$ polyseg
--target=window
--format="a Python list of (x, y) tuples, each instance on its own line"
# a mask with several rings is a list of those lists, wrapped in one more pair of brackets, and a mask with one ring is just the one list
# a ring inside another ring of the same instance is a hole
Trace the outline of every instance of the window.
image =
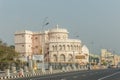
[(24, 45), (21, 46), (24, 47)]
[(73, 61), (73, 57), (70, 53), (68, 56), (68, 61), (71, 62)]
[(35, 37), (36, 41), (38, 38), (39, 37)]
[(57, 38), (60, 39), (60, 37)]
[(63, 45), (63, 50), (65, 50), (65, 45)]
[(70, 46), (68, 44), (67, 47), (68, 45), (68, 50), (70, 50)]
[(38, 48), (38, 46), (35, 46), (35, 48)]
[(59, 46), (59, 50), (62, 50), (62, 46), (60, 44)]
[(54, 50), (55, 50), (53, 45), (52, 47), (54, 52)]
[(53, 55), (53, 59), (55, 63), (57, 60), (57, 55)]
[(76, 50), (76, 46), (74, 44), (74, 50)]
[(55, 47), (55, 50), (57, 50), (57, 44)]
[(64, 34), (63, 39), (66, 39), (66, 36)]
[(53, 51), (56, 51), (57, 49), (57, 44), (55, 47), (53, 44), (52, 49), (53, 47)]
[(73, 46), (71, 44), (71, 50), (73, 50)]
[(21, 36), (24, 37), (24, 35)]
[(61, 62), (65, 62), (65, 55), (63, 54), (60, 55), (60, 60)]
[(79, 46), (77, 44), (77, 50), (79, 50)]

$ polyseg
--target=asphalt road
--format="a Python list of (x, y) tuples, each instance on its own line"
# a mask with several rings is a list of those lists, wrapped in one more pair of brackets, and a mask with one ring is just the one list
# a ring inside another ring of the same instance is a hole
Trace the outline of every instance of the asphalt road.
[(16, 80), (120, 80), (120, 69), (106, 69), (102, 70), (96, 70), (82, 71), (71, 72), (67, 73), (69, 72), (56, 74), (52, 75), (40, 76), (25, 78), (23, 78), (19, 79), (21, 78), (17, 79), (13, 79)]

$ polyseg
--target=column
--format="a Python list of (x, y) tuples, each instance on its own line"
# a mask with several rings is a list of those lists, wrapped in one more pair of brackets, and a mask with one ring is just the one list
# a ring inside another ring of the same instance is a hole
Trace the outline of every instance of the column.
[(14, 66), (12, 66), (12, 73), (16, 73), (16, 67)]
[(25, 66), (24, 67), (25, 72), (28, 72), (28, 68), (29, 67)]
[(11, 70), (7, 69), (6, 68), (5, 73), (9, 78), (10, 74), (10, 71)]

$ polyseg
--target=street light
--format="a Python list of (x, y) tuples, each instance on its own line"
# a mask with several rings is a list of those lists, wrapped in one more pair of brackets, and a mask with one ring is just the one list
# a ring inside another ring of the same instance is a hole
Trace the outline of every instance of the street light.
[(75, 51), (73, 51), (73, 66), (74, 70), (76, 70), (75, 59)]
[(89, 52), (89, 66), (88, 68), (90, 71), (91, 67), (91, 56)]
[(49, 22), (46, 22), (48, 17), (46, 17), (43, 22), (42, 29), (43, 34), (42, 35), (42, 53), (43, 57), (42, 66), (42, 72), (45, 72), (45, 66), (44, 59), (44, 55), (45, 51), (44, 53), (45, 49), (44, 51), (45, 45), (45, 34), (43, 30), (45, 29), (43, 28), (49, 24)]
[[(91, 66), (92, 54), (90, 56), (90, 51), (89, 54), (89, 69), (91, 69)], [(89, 43), (91, 44), (91, 48), (93, 46), (94, 42)], [(92, 48), (91, 51), (92, 53)]]

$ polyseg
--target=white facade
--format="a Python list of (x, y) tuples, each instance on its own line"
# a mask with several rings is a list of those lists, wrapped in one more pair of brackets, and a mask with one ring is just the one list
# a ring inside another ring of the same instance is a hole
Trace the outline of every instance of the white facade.
[[(43, 33), (39, 32), (35, 32), (27, 31), (16, 32), (15, 35), (15, 47), (16, 51), (21, 53), (22, 55), (27, 56), (31, 56), (35, 54), (40, 54), (38, 55), (44, 54), (45, 58), (46, 63), (47, 62), (56, 63), (77, 63), (81, 64), (81, 61), (85, 63), (89, 62), (88, 61), (88, 58), (89, 52), (88, 48), (85, 46), (82, 47), (81, 41), (76, 39), (70, 39), (68, 38), (68, 34), (69, 32), (65, 29), (57, 27), (59, 26), (57, 25), (56, 27), (50, 30), (42, 32)], [(83, 55), (86, 57), (83, 59), (81, 59), (81, 55)]]
[(111, 52), (106, 49), (102, 49), (101, 52), (101, 64), (105, 63), (106, 61), (107, 65), (112, 65), (117, 66), (119, 64), (120, 60), (120, 56)]
[(81, 56), (83, 56), (83, 59), (82, 57), (81, 62), (85, 64), (88, 63), (89, 63), (89, 50), (86, 45), (83, 45), (82, 48), (82, 52)]
[(21, 32), (16, 32), (15, 35), (15, 49), (18, 53), (19, 52), (24, 55), (27, 56), (32, 54), (32, 48), (31, 50), (32, 44), (32, 37), (33, 33), (30, 31), (19, 31)]

